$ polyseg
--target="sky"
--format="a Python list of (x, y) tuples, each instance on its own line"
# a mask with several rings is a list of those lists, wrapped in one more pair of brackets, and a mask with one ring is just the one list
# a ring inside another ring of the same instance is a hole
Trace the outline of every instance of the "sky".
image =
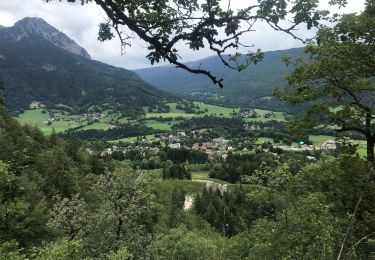
[[(126, 50), (124, 55), (121, 54), (120, 42), (117, 38), (102, 43), (97, 40), (98, 24), (104, 21), (105, 17), (104, 11), (94, 4), (83, 5), (70, 3), (64, 1), (60, 2), (55, 0), (50, 3), (40, 0), (0, 0), (0, 25), (7, 26), (11, 26), (19, 20), (25, 17), (40, 17), (59, 30), (63, 32), (87, 50), (93, 59), (112, 65), (129, 69), (136, 69), (150, 67), (151, 65), (145, 56), (147, 55), (147, 44), (138, 39), (132, 40), (132, 46)], [(284, 33), (276, 32), (269, 28), (264, 24), (256, 24), (255, 31), (249, 33), (240, 40), (247, 45), (252, 45), (265, 51), (279, 50), (303, 46), (301, 42), (294, 39)], [(328, 0), (320, 0), (320, 7), (338, 13), (343, 12), (347, 13), (358, 12), (362, 10), (364, 0), (348, 0), (349, 4), (346, 8), (342, 9), (333, 8), (328, 5)], [(184, 62), (197, 60), (214, 55), (207, 48), (197, 52), (190, 51), (185, 45), (180, 45), (182, 59)], [(241, 8), (244, 4), (254, 2), (253, 0), (232, 0), (231, 4), (232, 8)], [(302, 38), (307, 38), (313, 36), (313, 31), (309, 31), (304, 28), (299, 28), (297, 34)]]

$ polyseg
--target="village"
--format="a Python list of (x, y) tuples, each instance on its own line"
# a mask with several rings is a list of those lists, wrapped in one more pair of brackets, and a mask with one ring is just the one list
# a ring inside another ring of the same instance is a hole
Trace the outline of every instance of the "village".
[[(142, 153), (157, 154), (163, 149), (182, 149), (189, 150), (206, 154), (209, 161), (226, 161), (229, 152), (242, 154), (249, 153), (256, 153), (258, 147), (263, 152), (268, 152), (276, 156), (279, 154), (274, 151), (293, 152), (314, 152), (318, 151), (335, 150), (339, 145), (355, 144), (355, 141), (349, 138), (332, 139), (324, 141), (321, 145), (306, 144), (302, 141), (298, 143), (286, 144), (278, 143), (274, 143), (267, 139), (263, 141), (261, 138), (254, 140), (254, 149), (241, 148), (241, 143), (237, 143), (232, 140), (226, 139), (221, 136), (216, 138), (208, 139), (203, 142), (197, 142), (190, 144), (189, 139), (192, 137), (196, 138), (200, 137), (201, 131), (193, 131), (188, 134), (183, 131), (172, 133), (158, 134), (152, 138), (139, 137), (135, 143), (120, 142), (114, 145), (110, 145), (102, 152), (102, 156), (109, 155), (116, 151), (125, 153), (131, 151), (138, 151)], [(317, 159), (313, 156), (306, 155), (307, 159), (312, 160)]]

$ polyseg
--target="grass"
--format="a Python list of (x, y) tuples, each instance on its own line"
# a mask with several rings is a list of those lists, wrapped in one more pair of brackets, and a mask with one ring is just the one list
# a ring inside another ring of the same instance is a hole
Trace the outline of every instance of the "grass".
[(358, 146), (357, 149), (357, 154), (361, 157), (366, 157), (367, 155), (367, 151), (366, 142), (364, 141), (360, 141)]
[(95, 123), (87, 125), (82, 128), (79, 129), (80, 131), (85, 130), (93, 130), (91, 129), (100, 130), (107, 130), (109, 126), (109, 124), (108, 123), (100, 122), (95, 122)]
[(153, 120), (148, 120), (145, 122), (146, 126), (147, 126), (157, 130), (171, 131), (171, 125), (166, 122), (161, 122)]
[(334, 140), (335, 138), (334, 136), (322, 135), (309, 135), (309, 139), (315, 147), (316, 146), (321, 146), (325, 141), (330, 140)]
[[(117, 143), (122, 142), (134, 143), (137, 139), (136, 135), (135, 137), (129, 137), (113, 140), (108, 141), (108, 143), (112, 143), (113, 144)], [(153, 135), (148, 135), (147, 134), (146, 139), (150, 140), (154, 140), (155, 138), (155, 136)]]
[(150, 177), (152, 181), (161, 181), (162, 179), (162, 169), (155, 169), (151, 170), (144, 170), (145, 173)]
[(205, 164), (190, 164), (186, 165), (188, 169), (190, 169), (192, 171), (204, 171), (208, 169), (209, 167), (209, 165)]
[(178, 188), (184, 190), (186, 193), (191, 194), (197, 193), (201, 191), (205, 185), (205, 183), (196, 182), (188, 180), (163, 180), (165, 181), (152, 182), (151, 186), (152, 186), (154, 190), (165, 192), (169, 192), (173, 191), (174, 188)]
[[(261, 117), (253, 118), (248, 118), (244, 121), (251, 122), (265, 122), (273, 120), (280, 121), (285, 121), (285, 113), (283, 112), (278, 112), (269, 110), (259, 109), (252, 109)], [(267, 114), (271, 114), (272, 115), (266, 118), (264, 116)]]
[(50, 126), (44, 125), (46, 126), (39, 128), (41, 129), (43, 133), (47, 135), (52, 134), (53, 130), (54, 129), (56, 133), (64, 132), (65, 131), (71, 128), (73, 128), (78, 126), (80, 125), (76, 122), (72, 121), (56, 121)]
[(196, 109), (196, 111), (205, 111), (205, 113), (203, 114), (197, 115), (201, 117), (207, 115), (213, 115), (225, 117), (232, 117), (233, 112), (237, 112), (237, 113), (241, 110), (238, 108), (231, 108), (220, 106), (208, 104), (201, 102), (194, 102), (194, 104), (199, 106), (200, 108), (201, 109)]
[(33, 109), (31, 110), (26, 110), (16, 118), (19, 122), (22, 125), (27, 124), (38, 127), (44, 134), (49, 135), (55, 130), (56, 133), (63, 132), (70, 128), (78, 127), (78, 123), (77, 123), (73, 121), (65, 121), (61, 120), (53, 122), (51, 125), (47, 125), (46, 122), (49, 118), (49, 114), (47, 113), (42, 113), (43, 109)]
[(112, 143), (113, 144), (121, 142), (134, 143), (137, 139), (137, 137), (127, 137), (125, 138), (124, 138), (113, 140), (108, 141), (108, 143)]
[[(186, 113), (182, 110), (176, 109), (177, 103), (173, 103), (168, 103), (168, 104), (170, 108), (170, 112), (168, 113), (146, 113), (146, 118), (154, 117), (171, 118), (181, 117), (185, 118), (202, 117), (206, 115), (211, 115), (225, 117), (232, 117), (232, 115), (233, 111), (238, 112), (239, 112), (240, 108), (231, 108), (220, 106), (207, 104), (202, 102), (194, 102), (194, 104), (199, 106), (199, 109), (195, 109), (195, 112), (201, 111), (205, 112), (201, 114), (196, 114)], [(144, 110), (147, 111), (147, 107), (144, 107)]]
[(169, 118), (183, 117), (184, 118), (192, 118), (197, 116), (199, 115), (191, 114), (187, 114), (184, 112), (171, 112), (167, 113), (148, 113), (146, 114), (146, 118), (156, 117)]
[(211, 178), (209, 176), (209, 172), (207, 171), (199, 171), (195, 172), (192, 172), (192, 180), (195, 181), (205, 181), (212, 182), (220, 184), (230, 184), (227, 182), (222, 180)]
[(270, 143), (274, 143), (274, 139), (272, 138), (264, 137), (261, 137), (257, 138), (256, 144), (260, 144), (270, 142)]
[(159, 130), (167, 131), (171, 131), (171, 126), (172, 126), (182, 121), (178, 120), (176, 120), (164, 122), (160, 122), (155, 120), (146, 120), (145, 123), (145, 125), (154, 129)]

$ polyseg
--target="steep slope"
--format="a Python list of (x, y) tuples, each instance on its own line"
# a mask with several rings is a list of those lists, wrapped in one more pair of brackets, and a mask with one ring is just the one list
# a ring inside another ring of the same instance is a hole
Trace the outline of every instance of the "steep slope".
[(260, 64), (250, 66), (245, 70), (241, 72), (227, 68), (222, 63), (216, 56), (193, 62), (187, 63), (191, 67), (200, 67), (208, 70), (219, 77), (223, 77), (225, 86), (222, 90), (213, 85), (209, 79), (204, 76), (197, 76), (171, 66), (166, 66), (134, 70), (140, 77), (162, 90), (178, 95), (206, 100), (212, 100), (221, 103), (234, 106), (240, 105), (279, 109), (285, 109), (286, 105), (278, 101), (274, 98), (271, 99), (272, 93), (272, 89), (283, 84), (283, 78), (289, 69), (281, 62), (281, 57), (287, 54), (291, 56), (298, 56), (303, 54), (303, 49), (299, 48), (294, 49), (266, 52), (264, 59)]
[(41, 18), (34, 17), (34, 18), (27, 17), (15, 23), (13, 27), (6, 28), (1, 33), (0, 37), (9, 42), (17, 42), (23, 39), (26, 39), (30, 37), (35, 37), (42, 38), (59, 47), (65, 50), (74, 54), (82, 56), (86, 58), (90, 59), (90, 56), (86, 50), (80, 46), (66, 35), (50, 25)]
[(107, 105), (118, 109), (127, 114), (142, 113), (142, 106), (163, 102), (169, 95), (149, 85), (133, 72), (120, 68), (113, 67), (97, 61), (90, 60), (87, 52), (77, 44), (39, 18), (25, 18), (9, 28), (0, 29), (0, 80), (5, 81), (5, 103), (10, 111), (15, 112), (28, 108), (31, 102), (36, 101), (41, 102), (49, 107), (60, 104), (72, 107), (75, 111), (82, 111), (93, 105)]

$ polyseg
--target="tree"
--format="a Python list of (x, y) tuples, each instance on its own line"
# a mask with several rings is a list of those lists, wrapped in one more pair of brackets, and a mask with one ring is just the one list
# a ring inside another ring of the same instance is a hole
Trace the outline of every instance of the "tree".
[[(228, 58), (223, 55), (230, 50), (236, 50), (245, 44), (241, 43), (240, 38), (243, 34), (253, 31), (256, 23), (263, 22), (275, 30), (287, 33), (298, 39), (293, 31), (301, 24), (306, 24), (308, 29), (318, 25), (319, 21), (328, 15), (327, 11), (317, 10), (319, 0), (302, 1), (288, 0), (267, 0), (251, 1), (248, 6), (238, 10), (232, 8), (231, 1), (207, 0), (202, 1), (194, 0), (137, 0), (133, 1), (117, 0), (81, 0), (82, 4), (94, 2), (102, 8), (108, 17), (108, 21), (99, 25), (99, 41), (111, 40), (114, 36), (111, 29), (115, 31), (121, 42), (122, 51), (131, 44), (131, 40), (136, 36), (148, 44), (148, 58), (152, 64), (157, 63), (162, 60), (166, 61), (192, 73), (205, 75), (211, 79), (213, 83), (223, 87), (223, 79), (218, 78), (208, 71), (203, 69), (190, 67), (182, 63), (178, 46), (187, 45), (191, 50), (196, 51), (206, 47), (219, 56), (225, 66), (241, 71), (251, 64), (259, 62), (263, 58), (263, 54), (259, 49), (255, 52), (249, 51), (241, 62), (237, 62), (238, 52)], [(345, 5), (346, 0), (330, 0), (331, 4)], [(288, 18), (290, 22), (288, 26), (283, 27), (282, 22)], [(75, 0), (68, 0), (68, 2), (75, 2)], [(48, 3), (53, 0), (44, 0)], [(224, 32), (222, 36), (219, 31)]]
[(292, 61), (288, 58), (284, 59), (287, 64), (292, 63), (296, 68), (286, 77), (287, 83), (285, 89), (276, 89), (275, 94), (283, 100), (293, 104), (300, 104), (308, 102), (309, 106), (305, 111), (304, 116), (290, 125), (299, 129), (311, 129), (319, 125), (334, 126), (338, 132), (354, 131), (361, 134), (366, 138), (367, 146), (367, 157), (369, 161), (374, 161), (375, 126), (374, 118), (375, 108), (375, 86), (374, 82), (375, 70), (375, 0), (366, 0), (366, 10), (359, 15), (353, 14), (343, 15), (333, 28), (322, 26), (317, 35), (317, 40), (308, 44), (305, 50), (310, 59), (302, 58)]
[(47, 224), (55, 233), (61, 235), (65, 236), (69, 240), (73, 240), (83, 228), (87, 223), (88, 211), (86, 203), (83, 199), (79, 197), (79, 194), (75, 194), (71, 199), (65, 198), (61, 199), (58, 195), (57, 198), (58, 202), (54, 205), (52, 217)]
[(194, 231), (189, 231), (185, 226), (181, 226), (174, 229), (169, 229), (166, 234), (160, 234), (153, 242), (150, 246), (149, 250), (154, 259), (222, 259), (220, 253), (221, 253), (221, 249), (218, 244), (220, 237), (213, 232), (203, 232), (198, 230)]
[(3, 97), (4, 89), (4, 83), (0, 81), (0, 105), (4, 105)]
[(99, 196), (98, 208), (91, 218), (87, 227), (88, 236), (85, 243), (90, 247), (89, 251), (93, 252), (93, 256), (98, 257), (98, 253), (110, 252), (111, 251), (116, 254), (124, 245), (135, 258), (140, 258), (144, 252), (146, 245), (151, 241), (151, 228), (153, 220), (155, 205), (154, 207), (153, 196), (149, 190), (148, 183), (143, 174), (127, 169), (122, 169), (99, 176), (98, 182), (93, 189)]

